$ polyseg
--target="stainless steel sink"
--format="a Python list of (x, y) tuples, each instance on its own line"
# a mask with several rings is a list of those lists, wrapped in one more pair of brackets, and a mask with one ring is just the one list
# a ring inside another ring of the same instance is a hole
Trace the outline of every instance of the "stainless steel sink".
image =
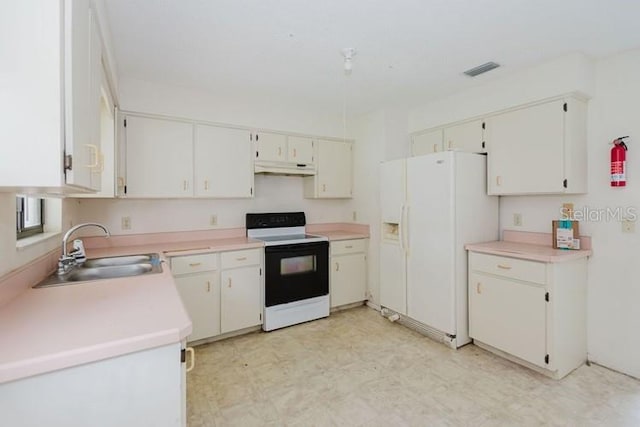
[(108, 257), (89, 259), (63, 274), (54, 273), (33, 288), (38, 288), (75, 284), (80, 282), (137, 276), (162, 272), (162, 268), (158, 254), (146, 254), (142, 255), (137, 255)]
[(157, 258), (157, 254), (147, 254), (143, 255), (132, 255), (126, 256), (104, 257), (100, 258), (88, 259), (83, 263), (82, 267), (85, 268), (99, 267), (110, 266), (117, 266), (134, 264), (145, 263), (151, 263), (154, 256)]

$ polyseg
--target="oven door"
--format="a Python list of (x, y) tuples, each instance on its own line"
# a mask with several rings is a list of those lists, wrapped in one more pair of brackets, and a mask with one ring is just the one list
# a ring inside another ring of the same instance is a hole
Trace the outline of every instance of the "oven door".
[(325, 295), (329, 293), (328, 241), (270, 246), (265, 247), (265, 305), (268, 307)]

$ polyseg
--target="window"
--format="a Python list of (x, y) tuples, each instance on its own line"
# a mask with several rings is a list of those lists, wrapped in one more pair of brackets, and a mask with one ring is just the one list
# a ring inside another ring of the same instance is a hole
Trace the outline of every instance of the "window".
[(40, 198), (22, 196), (20, 195), (16, 197), (16, 227), (17, 239), (20, 239), (44, 232), (44, 200)]

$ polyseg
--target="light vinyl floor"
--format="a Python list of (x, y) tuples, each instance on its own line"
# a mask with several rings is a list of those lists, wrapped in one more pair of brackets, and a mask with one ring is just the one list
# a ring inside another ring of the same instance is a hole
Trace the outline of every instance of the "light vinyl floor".
[(329, 318), (266, 333), (258, 332), (196, 347), (196, 367), (187, 377), (188, 426), (539, 426), (640, 426), (640, 381), (595, 365), (581, 367), (562, 380), (553, 380), (471, 345), (454, 350), (381, 317), (379, 313), (366, 306), (331, 314)]

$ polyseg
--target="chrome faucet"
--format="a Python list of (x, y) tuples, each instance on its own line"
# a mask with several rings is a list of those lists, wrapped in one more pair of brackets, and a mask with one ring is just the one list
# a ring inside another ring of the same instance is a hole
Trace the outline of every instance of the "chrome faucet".
[(97, 223), (82, 223), (70, 228), (65, 234), (62, 241), (62, 254), (58, 261), (58, 267), (57, 274), (62, 275), (69, 271), (73, 267), (78, 264), (78, 260), (84, 261), (85, 257), (83, 245), (81, 244), (76, 247), (74, 251), (68, 252), (67, 246), (68, 244), (68, 240), (72, 234), (77, 230), (84, 227), (93, 226), (100, 228), (106, 233), (106, 237), (110, 237), (110, 233), (106, 227)]

